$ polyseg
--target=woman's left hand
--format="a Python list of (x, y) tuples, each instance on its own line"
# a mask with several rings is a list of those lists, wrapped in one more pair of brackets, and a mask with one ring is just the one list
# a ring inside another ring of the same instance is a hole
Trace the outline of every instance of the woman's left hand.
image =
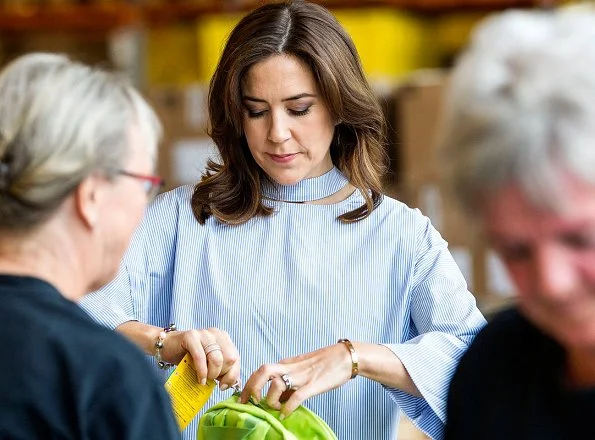
[(270, 386), (266, 396), (266, 401), (269, 406), (281, 410), (282, 416), (287, 416), (306, 400), (311, 397), (341, 386), (351, 378), (352, 368), (350, 353), (343, 343), (337, 343), (312, 352), (281, 360), (278, 364), (264, 364), (250, 376), (245, 385), (241, 394), (240, 401), (244, 403), (251, 397), (257, 401), (261, 399), (262, 393), (266, 383), (270, 381)]

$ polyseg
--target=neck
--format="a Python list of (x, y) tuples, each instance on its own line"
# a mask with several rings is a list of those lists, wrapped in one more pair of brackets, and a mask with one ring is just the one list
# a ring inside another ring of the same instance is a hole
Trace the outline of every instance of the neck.
[(76, 235), (68, 224), (61, 223), (59, 218), (53, 218), (39, 228), (25, 234), (1, 233), (0, 238), (0, 273), (14, 275), (35, 277), (43, 280), (54, 286), (64, 297), (73, 301), (78, 301), (86, 292), (88, 288), (85, 279), (81, 255), (76, 244)]
[(595, 351), (591, 351), (583, 349), (572, 349), (567, 351), (567, 378), (570, 386), (574, 388), (590, 388), (595, 387)]
[(263, 182), (262, 190), (265, 198), (277, 201), (296, 203), (302, 203), (325, 204), (336, 203), (348, 197), (353, 191), (353, 187), (349, 185), (348, 180), (337, 168), (333, 167), (323, 175), (316, 177), (304, 179), (294, 184), (288, 185), (284, 185), (271, 181), (267, 181)]
[(346, 184), (342, 189), (331, 195), (327, 197), (320, 199), (311, 201), (303, 202), (307, 204), (320, 205), (328, 205), (338, 203), (348, 198), (355, 191), (355, 187), (350, 184)]

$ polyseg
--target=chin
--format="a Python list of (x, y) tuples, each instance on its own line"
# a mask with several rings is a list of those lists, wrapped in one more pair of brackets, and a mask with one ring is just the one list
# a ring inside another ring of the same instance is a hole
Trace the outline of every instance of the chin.
[(298, 183), (305, 178), (302, 176), (298, 176), (293, 173), (268, 173), (267, 171), (268, 176), (274, 181), (279, 184), (287, 186), (294, 185)]

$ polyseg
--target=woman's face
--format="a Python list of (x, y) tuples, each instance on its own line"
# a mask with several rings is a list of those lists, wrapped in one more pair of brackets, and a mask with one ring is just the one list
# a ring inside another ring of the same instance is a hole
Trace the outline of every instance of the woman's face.
[(242, 81), (242, 100), (244, 109), (242, 119), (243, 130), (251, 153), (258, 165), (276, 182), (286, 185), (294, 184), (304, 179), (319, 176), (330, 170), (333, 166), (330, 154), (330, 146), (333, 136), (336, 122), (320, 94), (316, 81), (310, 68), (300, 60), (290, 55), (276, 55), (252, 66), (248, 71)]
[[(117, 272), (122, 258), (129, 244), (132, 234), (137, 227), (144, 213), (148, 199), (142, 180), (123, 175), (119, 175), (112, 181), (107, 183), (106, 195), (102, 199), (102, 207), (99, 220), (97, 224), (98, 234), (98, 250), (101, 246), (102, 252), (98, 252), (101, 258), (99, 263), (102, 267), (100, 273), (99, 286), (111, 280)], [(121, 170), (140, 175), (152, 175), (154, 168), (153, 161), (146, 146), (148, 142), (145, 136), (137, 126), (132, 126), (128, 132), (128, 157)]]
[(595, 187), (568, 174), (562, 174), (557, 186), (563, 192), (566, 206), (558, 211), (550, 210), (537, 206), (515, 184), (504, 188), (494, 195), (484, 213), (486, 231), (493, 247), (501, 256), (517, 288), (519, 307), (530, 320), (555, 339), (570, 352), (595, 353)]

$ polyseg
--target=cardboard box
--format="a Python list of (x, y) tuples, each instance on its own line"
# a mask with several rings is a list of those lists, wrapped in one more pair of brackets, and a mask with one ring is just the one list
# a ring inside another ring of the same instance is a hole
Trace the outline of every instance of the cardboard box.
[(429, 218), (433, 225), (443, 236), (446, 240), (455, 244), (466, 245), (470, 245), (476, 241), (478, 234), (476, 226), (473, 221), (461, 211), (456, 200), (452, 196), (440, 181), (433, 179), (413, 183), (409, 182), (401, 184), (401, 200), (410, 206), (415, 208), (419, 208), (421, 212)]
[(515, 296), (515, 288), (502, 262), (497, 255), (489, 246), (481, 232), (479, 225), (459, 209), (456, 201), (449, 192), (439, 181), (429, 180), (424, 182), (401, 186), (400, 199), (412, 207), (419, 208), (421, 212), (429, 218), (432, 224), (449, 244), (449, 249), (452, 255), (468, 283), (469, 290), (473, 292), (482, 308), (484, 304), (493, 308), (495, 304), (506, 304)]
[(158, 163), (158, 173), (166, 180), (166, 190), (183, 184), (194, 183), (199, 179), (206, 164), (207, 159), (214, 156), (215, 148), (207, 134), (208, 117), (207, 100), (208, 89), (206, 85), (198, 84), (193, 84), (186, 86), (170, 86), (152, 87), (145, 93), (149, 102), (155, 110), (164, 127), (164, 138), (160, 147)]
[(514, 304), (517, 290), (508, 273), (502, 261), (499, 257), (488, 245), (484, 240), (481, 243), (480, 255), (482, 267), (480, 269), (479, 273), (482, 278), (480, 280), (482, 291), (477, 293), (479, 309), (487, 315), (491, 315), (504, 308)]
[(456, 200), (446, 187), (442, 179), (439, 155), (437, 148), (441, 129), (445, 90), (448, 85), (448, 72), (441, 69), (415, 72), (397, 89), (395, 99), (396, 155), (399, 159), (398, 164), (400, 168), (396, 170), (400, 199), (412, 207), (419, 208), (428, 218), (449, 244), (449, 250), (467, 281), (469, 289), (476, 297), (480, 308), (490, 314), (514, 302), (515, 288), (498, 256), (491, 250), (480, 232), (479, 226), (460, 209)]
[(169, 164), (169, 168), (165, 172), (168, 182), (168, 186), (173, 187), (186, 184), (193, 184), (200, 180), (209, 159), (216, 159), (218, 156), (218, 152), (210, 137), (203, 136), (190, 138), (182, 138), (171, 141), (162, 152), (168, 156), (165, 162)]
[(193, 137), (199, 135), (206, 135), (208, 123), (208, 90), (207, 85), (196, 83), (185, 86), (169, 86), (151, 87), (145, 94), (149, 102), (155, 110), (163, 125), (166, 139), (176, 139), (182, 137)]
[(447, 72), (442, 70), (427, 70), (415, 72), (396, 89), (396, 109), (395, 116), (396, 144), (399, 168), (396, 172), (399, 181), (409, 186), (416, 186), (421, 182), (440, 179), (440, 169), (436, 146), (440, 130), (444, 91), (448, 81)]

